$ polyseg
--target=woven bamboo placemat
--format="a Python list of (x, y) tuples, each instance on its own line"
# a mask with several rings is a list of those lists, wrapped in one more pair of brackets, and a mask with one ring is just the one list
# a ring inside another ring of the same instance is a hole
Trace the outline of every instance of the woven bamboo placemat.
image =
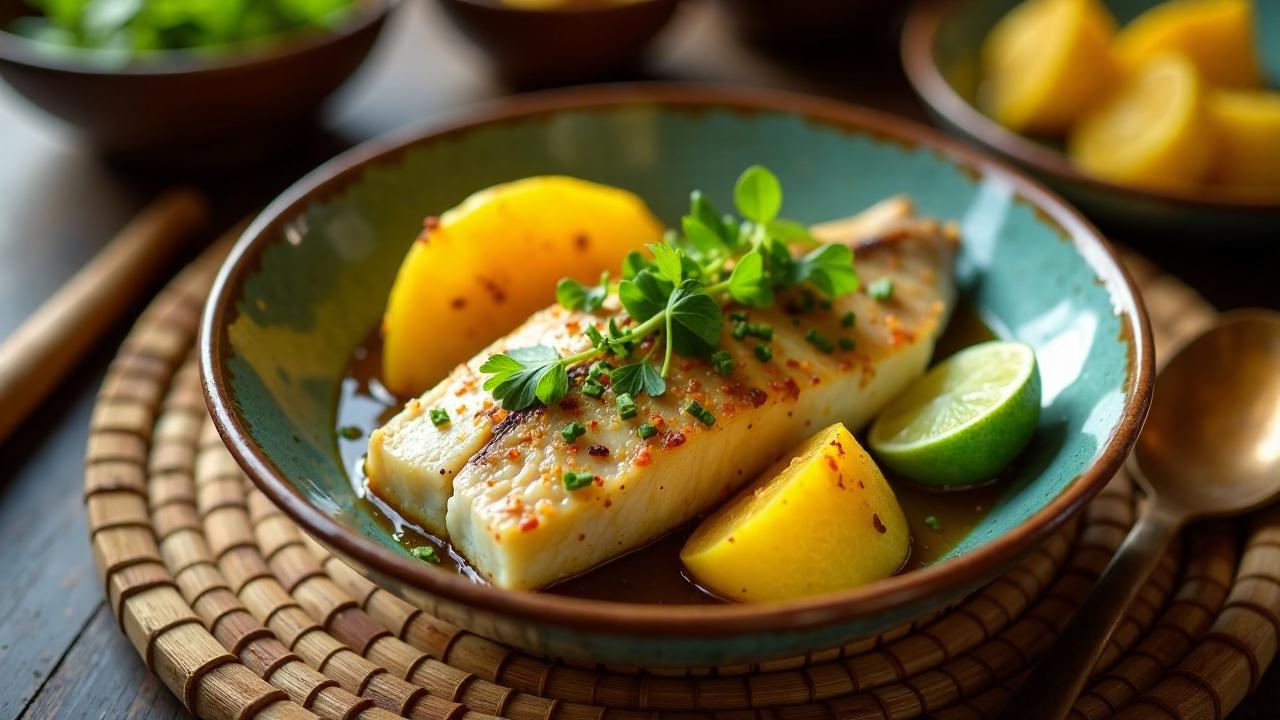
[[(149, 668), (198, 716), (207, 720), (325, 718), (453, 720), (496, 716), (522, 720), (721, 718), (988, 718), (997, 712), (1022, 674), (1053, 639), (1121, 541), (1141, 500), (1122, 473), (1078, 519), (1004, 576), (952, 609), (863, 642), (787, 660), (740, 667), (654, 672), (625, 668), (573, 667), (521, 653), (447, 625), (378, 588), (311, 541), (247, 481), (210, 426), (191, 353), (198, 317), (222, 251), (214, 249), (179, 275), (142, 315), (112, 364), (95, 408), (86, 457), (85, 496), (96, 564), (118, 621)], [(1242, 523), (1194, 527), (1164, 559), (1117, 632), (1073, 718), (1222, 718), (1254, 688), (1276, 652), (1280, 613), (1280, 509), (1269, 509)], [(1214, 312), (1197, 294), (1136, 256), (1126, 259), (1146, 298), (1160, 353), (1210, 323)]]

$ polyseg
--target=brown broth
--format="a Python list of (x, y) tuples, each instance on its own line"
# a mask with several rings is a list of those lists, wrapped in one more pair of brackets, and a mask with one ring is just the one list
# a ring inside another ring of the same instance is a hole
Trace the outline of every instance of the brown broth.
[[(369, 432), (387, 422), (402, 406), (406, 398), (397, 398), (380, 384), (381, 342), (376, 330), (355, 352), (342, 385), (338, 410), (338, 446), (360, 500), (397, 540), (408, 549), (429, 544), (437, 548), (442, 570), (466, 575), (478, 582), (483, 582), (446, 541), (416, 527), (366, 489), (363, 462)], [(662, 538), (578, 576), (557, 583), (544, 592), (582, 598), (653, 604), (700, 604), (726, 602), (698, 586), (685, 572), (677, 554), (698, 521), (694, 521)], [(987, 514), (1003, 490), (998, 479), (979, 488), (940, 491), (924, 488), (891, 476), (889, 480), (907, 518), (912, 538), (910, 553), (900, 572), (908, 572), (931, 564), (953, 549)], [(960, 304), (935, 350), (935, 360), (942, 359), (965, 347), (996, 338), (997, 334), (972, 305)], [(925, 519), (936, 518), (936, 531)]]

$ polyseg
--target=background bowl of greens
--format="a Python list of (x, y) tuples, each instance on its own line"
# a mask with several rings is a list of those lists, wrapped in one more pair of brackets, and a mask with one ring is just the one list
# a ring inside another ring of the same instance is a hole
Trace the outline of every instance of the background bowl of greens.
[(0, 76), (31, 102), (79, 129), (88, 140), (108, 153), (157, 164), (213, 161), (227, 163), (276, 148), (298, 133), (325, 101), (359, 66), (373, 46), (386, 17), (400, 0), (244, 0), (240, 2), (199, 2), (172, 0), (0, 0)]

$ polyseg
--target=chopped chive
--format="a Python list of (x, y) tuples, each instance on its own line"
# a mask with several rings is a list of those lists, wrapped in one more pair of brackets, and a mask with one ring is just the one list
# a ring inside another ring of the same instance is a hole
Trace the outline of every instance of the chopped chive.
[(586, 428), (580, 422), (574, 421), (562, 428), (561, 435), (566, 443), (574, 443), (578, 437), (580, 437), (586, 433)]
[(707, 426), (711, 426), (715, 423), (716, 419), (714, 415), (695, 400), (691, 400), (685, 408), (685, 412), (692, 416)]
[(740, 340), (745, 338), (749, 331), (749, 325), (745, 322), (737, 322), (732, 331), (732, 336), (736, 339)]
[(874, 299), (878, 301), (886, 301), (893, 297), (894, 287), (893, 279), (889, 277), (883, 277), (869, 284), (868, 289), (868, 294)]
[(337, 429), (337, 434), (344, 439), (349, 440), (355, 440), (359, 439), (363, 436), (363, 432), (359, 427), (353, 426), (345, 426)]
[(429, 416), (432, 423), (436, 426), (438, 426), (450, 423), (450, 417), (446, 409), (440, 408), (434, 408), (429, 411)]
[(814, 294), (810, 291), (806, 290), (802, 295), (800, 308), (802, 313), (807, 313), (813, 310), (816, 301)]
[(852, 311), (847, 311), (841, 318), (841, 324), (845, 327), (853, 327), (856, 321), (856, 314)]
[(767, 363), (773, 358), (773, 352), (771, 348), (763, 344), (757, 344), (754, 350), (755, 356), (762, 362)]
[(565, 471), (563, 478), (563, 482), (566, 489), (570, 491), (574, 491), (591, 485), (594, 481), (594, 474), (587, 472), (581, 472)]
[(587, 378), (592, 381), (598, 381), (601, 374), (606, 374), (615, 368), (612, 364), (604, 360), (600, 360), (592, 364), (589, 368)]
[(616, 405), (620, 418), (624, 420), (635, 417), (637, 413), (637, 409), (635, 401), (631, 394), (623, 392), (617, 395), (616, 400)]
[(710, 356), (710, 361), (715, 371), (720, 375), (725, 376), (729, 375), (733, 372), (735, 365), (733, 357), (726, 351), (721, 350), (714, 353)]
[(853, 350), (856, 346), (855, 341), (850, 338), (841, 336), (838, 340), (839, 345), (841, 349), (848, 350)]
[(932, 530), (936, 532), (940, 531), (941, 527), (941, 524), (939, 520), (936, 516), (930, 515), (924, 518), (924, 524)]
[(812, 328), (805, 333), (805, 339), (825, 353), (829, 353), (833, 351), (834, 345), (832, 341), (823, 335), (815, 328)]
[(431, 564), (441, 564), (441, 559), (435, 547), (430, 545), (424, 545), (412, 549), (410, 553), (412, 557), (424, 562)]
[(773, 326), (766, 323), (760, 323), (758, 324), (748, 324), (747, 329), (747, 334), (765, 341), (771, 341), (773, 337)]
[(586, 395), (598, 399), (603, 396), (605, 389), (603, 385), (596, 381), (588, 379), (582, 386), (582, 392)]
[(730, 311), (728, 314), (729, 319), (738, 322), (745, 322), (748, 318), (748, 314), (744, 311)]
[(647, 439), (657, 434), (658, 430), (653, 424), (647, 422), (640, 425), (637, 429), (637, 433), (639, 437)]

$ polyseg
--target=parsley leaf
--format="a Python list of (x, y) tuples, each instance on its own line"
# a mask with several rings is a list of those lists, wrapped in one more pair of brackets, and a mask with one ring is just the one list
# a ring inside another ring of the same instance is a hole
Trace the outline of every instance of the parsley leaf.
[(622, 281), (619, 285), (618, 294), (623, 307), (638, 322), (643, 322), (662, 312), (666, 309), (668, 299), (675, 285), (658, 276), (656, 268), (646, 268), (631, 279)]
[(788, 245), (801, 245), (806, 246), (815, 245), (819, 242), (812, 234), (808, 226), (797, 221), (783, 218), (776, 218), (766, 223), (766, 230), (769, 235)]
[(684, 236), (692, 246), (704, 256), (713, 256), (721, 254), (725, 247), (722, 238), (712, 228), (707, 226), (703, 221), (691, 216), (684, 216), (682, 220), (682, 228)]
[(676, 353), (689, 357), (706, 357), (715, 351), (719, 344), (723, 328), (723, 319), (719, 304), (704, 292), (701, 283), (691, 280), (685, 282), (671, 294), (668, 306), (671, 334), (668, 340)]
[(760, 225), (765, 225), (776, 218), (782, 204), (782, 191), (779, 181), (770, 171), (756, 164), (747, 169), (737, 180), (734, 190), (734, 198), (739, 211), (746, 218)]
[(646, 259), (643, 254), (638, 251), (632, 250), (626, 255), (622, 263), (622, 279), (632, 279), (643, 269), (653, 266), (653, 263)]
[(729, 279), (729, 292), (731, 297), (738, 302), (753, 307), (767, 307), (775, 301), (772, 289), (765, 284), (764, 259), (759, 250), (753, 250), (741, 258), (735, 266)]
[(674, 286), (680, 283), (684, 275), (684, 266), (683, 255), (678, 249), (667, 243), (662, 243), (648, 246), (654, 256), (657, 275), (662, 279), (667, 281)]
[(569, 381), (564, 363), (555, 349), (542, 345), (511, 350), (505, 354), (491, 356), (480, 366), (480, 372), (492, 375), (484, 384), (485, 391), (491, 391), (495, 398), (502, 401), (503, 407), (509, 410), (523, 410), (538, 404), (551, 405), (560, 401), (568, 391)]
[(666, 384), (657, 368), (646, 362), (639, 362), (619, 367), (610, 373), (611, 386), (616, 393), (627, 393), (633, 396), (637, 396), (643, 392), (652, 397), (662, 396), (666, 391)]
[(822, 246), (810, 252), (795, 264), (795, 274), (797, 282), (808, 281), (829, 297), (836, 297), (853, 292), (858, 288), (859, 280), (853, 265), (854, 259), (852, 250), (846, 245), (833, 243)]
[(570, 310), (583, 310), (587, 312), (593, 312), (601, 306), (608, 294), (609, 286), (609, 272), (602, 273), (599, 285), (588, 288), (572, 278), (564, 278), (559, 281), (556, 290), (557, 303)]

